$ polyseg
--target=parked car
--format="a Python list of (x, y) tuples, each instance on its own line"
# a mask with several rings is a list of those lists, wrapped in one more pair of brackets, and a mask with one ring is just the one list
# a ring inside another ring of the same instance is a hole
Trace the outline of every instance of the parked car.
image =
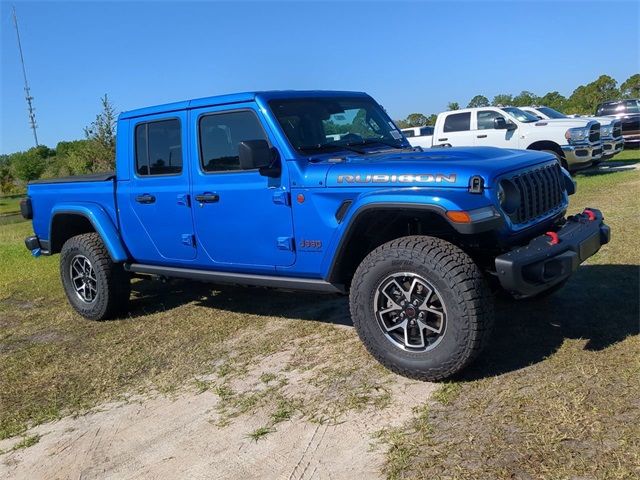
[(560, 124), (541, 120), (531, 114), (514, 107), (480, 107), (438, 113), (433, 136), (429, 138), (415, 137), (408, 138), (412, 145), (425, 147), (431, 141), (432, 147), (453, 146), (492, 146), (496, 147), (545, 151), (555, 156), (567, 170), (574, 171), (587, 167), (602, 157), (602, 143), (600, 139), (600, 125), (597, 121), (577, 119)]
[(622, 124), (622, 133), (626, 147), (633, 147), (637, 148), (640, 144), (640, 100), (635, 99), (610, 101), (599, 104), (596, 109), (596, 115), (601, 116), (613, 116), (619, 119)]
[(561, 122), (567, 120), (572, 121), (577, 118), (597, 121), (602, 126), (600, 131), (603, 149), (603, 153), (602, 160), (607, 160), (624, 150), (624, 140), (622, 134), (622, 123), (617, 119), (613, 117), (600, 117), (568, 116), (552, 108), (544, 106), (527, 106), (525, 107), (520, 107), (522, 110), (532, 114), (542, 120), (557, 121)]
[(422, 147), (427, 148), (431, 147), (432, 143), (432, 138), (434, 130), (434, 126), (422, 126), (420, 127), (412, 127), (401, 129), (403, 135), (407, 138), (411, 138), (415, 139), (409, 142), (414, 146), (418, 146)]
[[(575, 192), (575, 184), (553, 155), (488, 147), (417, 150), (410, 146), (380, 105), (365, 93), (278, 91), (217, 96), (128, 111), (119, 115), (115, 173), (32, 181), (20, 208), (24, 217), (32, 220), (34, 232), (24, 243), (34, 255), (60, 253), (60, 275), (69, 304), (82, 316), (98, 321), (125, 313), (130, 296), (130, 276), (178, 277), (204, 281), (348, 295), (354, 327), (371, 354), (390, 369), (410, 377), (432, 380), (446, 378), (468, 365), (487, 342), (493, 319), (490, 283), (516, 297), (542, 296), (560, 288), (578, 266), (609, 241), (609, 230), (600, 211), (591, 208), (567, 218), (568, 196)], [(327, 139), (327, 130), (347, 133), (338, 141)], [(309, 301), (296, 296), (291, 302)]]

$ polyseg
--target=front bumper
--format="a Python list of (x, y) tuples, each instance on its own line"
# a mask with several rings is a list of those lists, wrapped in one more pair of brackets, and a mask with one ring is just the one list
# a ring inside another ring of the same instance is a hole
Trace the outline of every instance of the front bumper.
[(623, 138), (625, 145), (634, 146), (638, 146), (639, 143), (640, 145), (640, 132), (625, 132), (627, 133), (623, 133)]
[(572, 171), (588, 167), (595, 161), (600, 160), (603, 154), (602, 143), (598, 142), (597, 144), (588, 144), (566, 145), (561, 147), (566, 161), (569, 168)]
[(496, 272), (501, 285), (504, 289), (519, 298), (535, 296), (568, 278), (582, 262), (597, 252), (601, 246), (610, 241), (610, 229), (604, 222), (602, 213), (595, 209), (586, 209), (583, 213), (569, 217), (566, 222), (558, 231), (536, 237), (527, 245), (498, 256), (495, 260)]
[(602, 149), (603, 147), (603, 158), (606, 159), (610, 158), (624, 150), (624, 138), (611, 138), (609, 139), (603, 140)]

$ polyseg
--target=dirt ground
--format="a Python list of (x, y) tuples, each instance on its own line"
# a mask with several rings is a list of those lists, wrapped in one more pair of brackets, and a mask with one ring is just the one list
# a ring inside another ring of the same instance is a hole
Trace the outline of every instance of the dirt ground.
[[(289, 421), (277, 424), (273, 432), (255, 441), (246, 433), (264, 424), (265, 418), (260, 414), (243, 417), (224, 427), (218, 426), (216, 407), (220, 397), (210, 391), (200, 393), (184, 392), (173, 397), (161, 396), (102, 406), (83, 416), (65, 418), (59, 421), (41, 425), (29, 431), (29, 435), (41, 435), (39, 442), (33, 446), (5, 454), (0, 465), (0, 478), (7, 479), (181, 478), (252, 479), (284, 479), (288, 480), (378, 478), (384, 458), (384, 448), (377, 448), (375, 434), (381, 429), (400, 425), (411, 417), (413, 408), (423, 403), (436, 388), (435, 384), (415, 382), (398, 377), (392, 389), (393, 402), (387, 407), (379, 411), (373, 408), (350, 414), (341, 422), (320, 424), (296, 417)], [(17, 442), (15, 438), (0, 442), (0, 448), (7, 449)]]

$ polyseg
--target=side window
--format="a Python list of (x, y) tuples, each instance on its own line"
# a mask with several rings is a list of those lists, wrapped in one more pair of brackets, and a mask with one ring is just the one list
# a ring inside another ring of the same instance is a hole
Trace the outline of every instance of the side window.
[(470, 112), (463, 112), (465, 113), (451, 114), (446, 117), (443, 129), (444, 132), (451, 132), (466, 131), (470, 130), (470, 120), (471, 116)]
[(415, 133), (413, 129), (409, 129), (405, 130), (402, 130), (402, 132), (406, 138), (410, 138), (415, 136)]
[(257, 140), (268, 140), (266, 135), (256, 115), (251, 111), (238, 111), (226, 113), (204, 115), (199, 122), (199, 137), (202, 169), (206, 172), (231, 171), (240, 170), (239, 153), (239, 145), (240, 141)]
[(640, 109), (639, 102), (636, 100), (626, 100), (625, 103), (626, 109), (626, 113), (640, 113)]
[(141, 176), (154, 175), (173, 175), (181, 173), (183, 164), (181, 140), (181, 127), (178, 119), (165, 120), (138, 124), (135, 129), (136, 169), (137, 174)]
[(428, 136), (433, 135), (434, 129), (434, 127), (430, 126), (420, 127), (420, 136)]
[(494, 119), (500, 117), (505, 118), (497, 112), (493, 111), (478, 111), (477, 116), (477, 126), (478, 130), (494, 129)]

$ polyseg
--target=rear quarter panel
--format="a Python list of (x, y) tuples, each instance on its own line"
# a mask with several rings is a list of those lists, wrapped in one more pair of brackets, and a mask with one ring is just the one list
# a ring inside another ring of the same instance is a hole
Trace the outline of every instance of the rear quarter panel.
[(34, 232), (40, 239), (50, 241), (50, 229), (53, 211), (58, 204), (71, 205), (75, 203), (100, 207), (106, 214), (114, 225), (117, 225), (117, 218), (115, 209), (114, 190), (114, 181), (101, 181), (99, 182), (57, 183), (48, 184), (44, 183), (28, 185), (28, 194), (31, 199), (33, 211), (33, 226)]

